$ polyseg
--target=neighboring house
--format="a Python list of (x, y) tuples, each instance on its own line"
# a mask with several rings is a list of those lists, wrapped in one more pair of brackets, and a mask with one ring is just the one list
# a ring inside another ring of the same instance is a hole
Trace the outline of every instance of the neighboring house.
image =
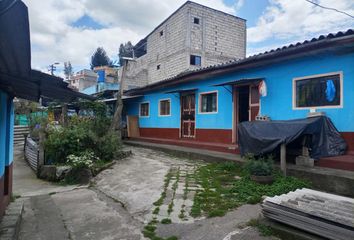
[[(130, 90), (125, 93), (132, 98), (125, 100), (125, 106), (128, 116), (138, 116), (140, 137), (153, 141), (202, 147), (216, 150), (237, 152), (237, 127), (240, 122), (255, 120), (256, 116), (266, 116), (273, 120), (284, 120), (300, 118), (305, 118), (311, 112), (324, 112), (333, 122), (347, 143), (349, 152), (354, 150), (354, 30), (331, 34), (300, 43), (293, 44), (242, 59), (192, 71), (188, 71), (171, 78), (139, 88)], [(259, 96), (259, 83), (266, 83), (267, 89), (267, 96)], [(330, 83), (331, 94), (328, 93), (328, 83)]]
[(92, 99), (92, 97), (76, 92), (68, 88), (68, 84), (62, 81), (63, 79), (53, 76), (31, 69), (30, 39), (27, 7), (21, 0), (12, 0), (0, 3), (0, 101), (0, 219), (11, 199), (12, 189), (13, 149), (14, 108), (13, 99), (16, 97), (38, 102), (41, 97), (46, 98), (55, 99), (64, 102), (69, 102), (79, 97), (82, 98)]
[(85, 88), (79, 91), (85, 94), (92, 95), (103, 92), (109, 90), (118, 91), (119, 87), (119, 85), (118, 81), (120, 73), (120, 69), (110, 67), (106, 66), (101, 66), (103, 67), (96, 67), (94, 68), (94, 72), (96, 76), (95, 82), (88, 87)]
[(173, 76), (185, 71), (216, 64), (231, 60), (244, 58), (246, 53), (246, 20), (190, 1), (187, 1), (143, 39), (134, 46), (134, 51), (135, 61), (129, 61), (127, 68), (125, 79), (125, 84), (128, 89), (138, 86), (154, 83)]
[(86, 69), (84, 69), (77, 72), (68, 80), (67, 81), (69, 84), (69, 86), (76, 90), (81, 92), (82, 90), (94, 85), (97, 83), (97, 75), (94, 71)]

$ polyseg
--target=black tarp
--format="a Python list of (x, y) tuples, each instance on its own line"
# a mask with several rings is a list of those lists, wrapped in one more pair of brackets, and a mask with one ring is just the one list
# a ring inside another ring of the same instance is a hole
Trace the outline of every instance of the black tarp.
[(309, 145), (310, 151), (310, 156), (315, 159), (325, 157), (343, 155), (346, 149), (346, 143), (337, 130), (329, 118), (324, 116), (301, 119), (278, 121), (260, 121), (244, 122), (240, 124), (238, 129), (240, 150), (242, 155), (249, 153), (256, 155), (261, 155), (273, 152), (275, 150), (283, 143), (289, 144), (303, 136), (307, 135), (311, 136)]

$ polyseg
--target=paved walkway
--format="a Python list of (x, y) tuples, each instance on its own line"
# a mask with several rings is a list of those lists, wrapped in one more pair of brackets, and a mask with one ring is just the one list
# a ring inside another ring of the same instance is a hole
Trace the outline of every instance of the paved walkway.
[[(91, 187), (85, 186), (76, 186), (64, 187), (38, 180), (21, 157), (20, 151), (16, 153), (14, 168), (14, 192), (21, 195), (25, 200), (25, 210), (20, 235), (20, 240), (71, 239), (115, 239), (136, 240), (145, 239), (141, 232), (147, 222), (153, 218), (152, 210), (156, 207), (152, 204), (159, 198), (164, 188), (166, 174), (170, 171), (179, 172), (179, 177), (172, 177), (171, 182), (176, 181), (175, 196), (182, 195), (184, 175), (191, 171), (199, 164), (206, 164), (201, 161), (176, 158), (161, 152), (137, 147), (126, 147), (134, 152), (132, 156), (118, 162), (112, 167), (102, 172), (95, 178)], [(260, 209), (259, 205), (246, 205), (222, 217), (203, 219), (196, 219), (186, 216), (188, 221), (182, 221), (177, 217), (171, 217), (173, 223), (168, 225), (159, 224), (156, 232), (162, 236), (170, 236), (175, 235), (182, 239), (224, 240), (243, 239), (261, 240), (270, 238), (259, 237), (258, 231), (252, 228), (239, 229), (238, 224), (243, 224), (253, 218), (259, 217)], [(189, 196), (188, 201), (193, 201), (193, 196)], [(191, 206), (192, 202), (188, 204), (182, 204), (186, 207)], [(165, 213), (161, 210), (160, 215), (161, 219)], [(179, 204), (176, 199), (175, 204), (177, 209)], [(186, 199), (180, 199), (182, 203)], [(189, 185), (193, 189), (193, 184)], [(239, 235), (243, 238), (235, 237)]]

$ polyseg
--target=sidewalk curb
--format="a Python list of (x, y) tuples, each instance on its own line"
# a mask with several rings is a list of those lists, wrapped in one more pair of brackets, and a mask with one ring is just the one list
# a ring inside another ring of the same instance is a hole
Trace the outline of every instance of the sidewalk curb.
[(3, 240), (17, 240), (19, 236), (20, 227), (22, 219), (22, 215), (24, 210), (24, 203), (25, 199), (18, 199), (14, 202), (10, 203), (10, 204), (6, 210), (5, 214), (2, 219), (0, 223), (0, 239)]

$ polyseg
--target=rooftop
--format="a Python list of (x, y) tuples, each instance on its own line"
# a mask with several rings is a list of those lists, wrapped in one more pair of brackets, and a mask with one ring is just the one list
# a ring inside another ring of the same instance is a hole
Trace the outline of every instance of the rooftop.
[(178, 85), (178, 83), (200, 79), (227, 72), (247, 68), (253, 65), (252, 64), (264, 62), (271, 60), (273, 61), (289, 57), (295, 54), (327, 48), (338, 44), (347, 43), (354, 45), (354, 29), (348, 29), (348, 30), (335, 33), (331, 33), (307, 40), (284, 46), (257, 54), (241, 59), (236, 59), (223, 63), (186, 71), (167, 79), (138, 88), (133, 89), (126, 91), (127, 95), (139, 94), (148, 91), (158, 89), (162, 87)]

